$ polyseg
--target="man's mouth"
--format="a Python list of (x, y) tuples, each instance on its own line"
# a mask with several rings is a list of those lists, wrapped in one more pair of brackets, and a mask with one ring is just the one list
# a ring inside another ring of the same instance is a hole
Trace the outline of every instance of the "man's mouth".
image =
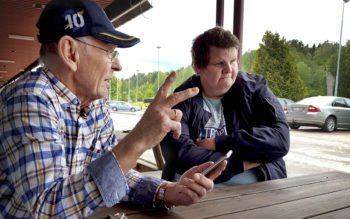
[(232, 76), (232, 74), (227, 74), (223, 75), (220, 79), (225, 79), (233, 77)]

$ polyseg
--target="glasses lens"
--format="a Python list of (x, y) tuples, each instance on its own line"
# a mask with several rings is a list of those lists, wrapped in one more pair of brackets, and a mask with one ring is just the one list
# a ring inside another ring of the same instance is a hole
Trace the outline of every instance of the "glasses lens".
[(111, 58), (112, 60), (117, 57), (119, 53), (117, 52), (119, 51), (115, 50), (114, 51), (109, 54), (111, 54)]

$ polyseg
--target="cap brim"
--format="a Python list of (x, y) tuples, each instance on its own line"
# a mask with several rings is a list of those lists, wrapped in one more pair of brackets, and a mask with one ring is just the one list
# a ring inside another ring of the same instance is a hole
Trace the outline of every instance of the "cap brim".
[(119, 47), (120, 48), (126, 48), (131, 47), (135, 45), (140, 42), (140, 39), (132, 36), (130, 36), (121, 32), (114, 30), (115, 31), (106, 32), (102, 32), (93, 34), (95, 38), (96, 38), (107, 43), (113, 44)]

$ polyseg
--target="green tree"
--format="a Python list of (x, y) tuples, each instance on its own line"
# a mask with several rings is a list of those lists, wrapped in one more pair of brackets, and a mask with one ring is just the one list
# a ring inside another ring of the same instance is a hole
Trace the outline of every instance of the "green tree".
[[(350, 98), (350, 89), (349, 85), (350, 81), (350, 40), (348, 41), (347, 41), (346, 45), (341, 48), (341, 54), (339, 66), (339, 74), (338, 87), (338, 91), (337, 96), (347, 97)], [(334, 77), (336, 74), (337, 58), (339, 58), (335, 54), (332, 58), (331, 62), (330, 67), (332, 74), (334, 71)]]
[(121, 80), (117, 78), (117, 77), (113, 75), (112, 79), (110, 83), (110, 99), (113, 100), (118, 100), (120, 98), (121, 90)]
[(155, 95), (154, 88), (155, 88), (154, 84), (156, 83), (152, 84), (151, 82), (147, 81), (146, 83), (142, 85), (142, 89), (144, 94), (144, 99), (147, 98), (153, 98)]
[(242, 57), (242, 65), (241, 69), (244, 71), (248, 72), (252, 72), (252, 68), (256, 53), (254, 50), (253, 50), (246, 52)]
[(111, 81), (110, 84), (110, 99), (112, 100), (116, 100), (117, 98), (117, 83), (118, 79), (114, 76), (113, 76)]
[(299, 100), (305, 96), (306, 92), (303, 82), (297, 70), (295, 59), (292, 55), (291, 50), (289, 45), (284, 38), (281, 39), (278, 33), (274, 34), (267, 30), (264, 35), (260, 48), (256, 51), (256, 55), (254, 60), (253, 65), (252, 71), (256, 73), (261, 74), (265, 77), (269, 84), (270, 89), (278, 96), (283, 97), (289, 98), (295, 100)]
[[(319, 89), (320, 93), (319, 95), (327, 94), (326, 91), (326, 82), (327, 78), (326, 75), (330, 73), (335, 76), (335, 71), (331, 70), (332, 60), (334, 60), (336, 56), (337, 58), (338, 45), (334, 43), (331, 43), (327, 41), (323, 43), (318, 45), (316, 49), (315, 54), (313, 58), (313, 64), (312, 68), (314, 69), (314, 79), (319, 82), (318, 87), (324, 86), (324, 89)], [(316, 90), (314, 85), (314, 87), (312, 87)], [(316, 85), (317, 87), (317, 84), (313, 84)]]
[(188, 67), (181, 68), (176, 71), (177, 72), (177, 76), (175, 81), (172, 87), (173, 89), (171, 90), (173, 90), (183, 83), (185, 81), (194, 74), (195, 74), (194, 70), (193, 70), (192, 66), (186, 66)]

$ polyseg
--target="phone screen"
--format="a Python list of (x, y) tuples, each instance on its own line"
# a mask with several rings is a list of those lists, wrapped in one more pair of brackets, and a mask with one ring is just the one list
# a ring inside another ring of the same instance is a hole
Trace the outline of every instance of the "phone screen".
[(231, 155), (232, 154), (232, 150), (231, 150), (227, 152), (227, 154), (219, 158), (214, 164), (203, 171), (202, 174), (206, 176), (207, 175), (220, 165), (223, 161), (228, 159)]

